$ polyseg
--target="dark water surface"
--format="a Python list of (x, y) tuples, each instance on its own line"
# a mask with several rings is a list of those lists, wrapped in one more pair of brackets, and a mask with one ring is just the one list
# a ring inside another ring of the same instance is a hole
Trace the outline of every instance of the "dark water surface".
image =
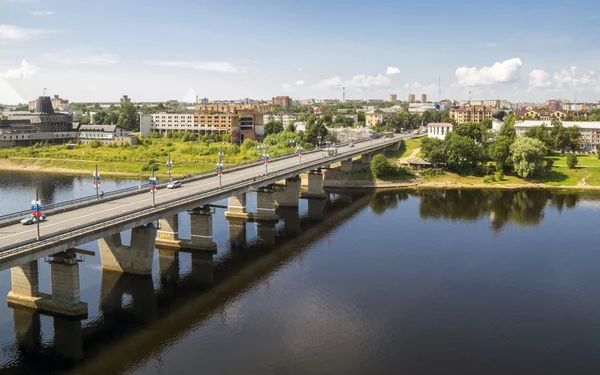
[[(217, 209), (213, 219), (217, 254), (193, 259), (190, 253), (180, 253), (178, 271), (159, 275), (156, 250), (153, 276), (121, 275), (102, 271), (99, 256), (88, 257), (80, 264), (81, 300), (89, 303), (89, 317), (82, 321), (36, 314), (0, 304), (0, 373), (163, 374), (190, 373), (227, 374), (600, 374), (600, 248), (597, 244), (600, 200), (593, 195), (554, 193), (543, 191), (482, 191), (432, 190), (415, 192), (385, 192), (331, 191), (330, 202), (301, 200), (299, 210), (280, 209), (274, 244), (257, 235), (257, 223), (246, 223), (246, 244), (229, 242), (229, 222), (223, 218), (223, 209)], [(61, 187), (48, 196), (74, 195), (80, 183), (89, 192), (87, 182), (77, 182), (78, 177), (63, 177)], [(40, 291), (49, 292), (49, 267), (40, 259)], [(0, 272), (0, 297), (10, 291), (10, 272)], [(189, 214), (180, 214), (182, 237), (189, 236)], [(0, 178), (0, 192), (19, 196)], [(22, 180), (19, 190), (31, 189), (30, 180)], [(25, 321), (30, 327), (26, 335), (18, 334)], [(97, 250), (96, 243), (83, 248)]]

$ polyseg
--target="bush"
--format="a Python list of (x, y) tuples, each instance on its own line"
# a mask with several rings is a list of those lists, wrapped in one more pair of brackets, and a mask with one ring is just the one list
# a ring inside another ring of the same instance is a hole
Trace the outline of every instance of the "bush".
[(504, 172), (501, 168), (498, 172), (498, 180), (500, 181), (504, 180)]
[(100, 141), (96, 140), (90, 142), (90, 147), (93, 148), (98, 148), (102, 146), (100, 145), (102, 145)]
[(392, 170), (392, 167), (386, 158), (380, 154), (376, 154), (372, 159), (370, 163), (370, 167), (373, 175), (378, 178), (390, 175)]
[(551, 169), (552, 168), (554, 164), (554, 160), (552, 159), (547, 159), (546, 161), (546, 165), (544, 166), (548, 169)]
[(568, 167), (568, 168), (573, 169), (577, 166), (578, 162), (578, 159), (575, 153), (568, 153), (566, 157), (566, 163)]
[(491, 183), (497, 180), (496, 179), (494, 176), (485, 176), (483, 180), (484, 183)]

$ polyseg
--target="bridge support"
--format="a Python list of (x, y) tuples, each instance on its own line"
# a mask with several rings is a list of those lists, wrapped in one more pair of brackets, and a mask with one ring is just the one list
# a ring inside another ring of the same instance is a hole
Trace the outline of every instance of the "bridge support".
[(301, 233), (301, 223), (300, 218), (298, 212), (298, 208), (292, 207), (279, 207), (276, 212), (278, 216), (284, 220), (285, 233), (292, 235), (297, 235)]
[(179, 238), (178, 233), (177, 217), (167, 218), (159, 220), (159, 236), (155, 242), (155, 246), (160, 249), (165, 249), (180, 250), (184, 249), (193, 250), (201, 250), (216, 251), (217, 247), (212, 238), (212, 215), (209, 205), (190, 211), (191, 235), (191, 240), (184, 240)]
[(297, 207), (298, 205), (299, 193), (300, 195), (301, 178), (298, 176), (286, 179), (284, 190), (275, 192), (275, 200), (277, 205), (283, 207)]
[(276, 222), (272, 221), (256, 221), (257, 229), (257, 237), (258, 241), (267, 246), (275, 246), (276, 230)]
[[(158, 316), (157, 306), (152, 277), (149, 275), (121, 274), (107, 271), (103, 271), (102, 275), (99, 306), (104, 316), (109, 318), (116, 315), (122, 315), (122, 311), (129, 311), (138, 320), (145, 322), (151, 322), (156, 320)], [(123, 304), (123, 298), (127, 294), (131, 299), (129, 304)]]
[(385, 148), (385, 151), (389, 151), (391, 152), (395, 151), (399, 151), (402, 141), (400, 141), (398, 142), (393, 144)]
[(368, 164), (370, 163), (373, 156), (373, 154), (371, 153), (365, 153), (367, 154), (362, 154), (361, 157), (360, 162), (363, 164)]
[(257, 211), (254, 217), (255, 220), (259, 220), (276, 221), (279, 219), (275, 212), (275, 204), (274, 191), (272, 187), (266, 187), (257, 190)]
[(19, 306), (44, 311), (48, 313), (70, 316), (87, 316), (88, 308), (87, 303), (80, 302), (79, 265), (74, 252), (67, 251), (51, 255), (51, 284), (52, 294), (39, 293), (39, 281), (37, 261), (29, 263), (23, 266), (14, 267), (11, 271), (11, 276), (13, 288), (7, 297), (9, 306)]
[(228, 199), (228, 209), (225, 213), (225, 217), (228, 218), (249, 219), (250, 217), (246, 210), (246, 194), (244, 193), (239, 195), (230, 197)]
[(158, 243), (158, 240), (177, 241), (179, 240), (179, 225), (178, 214), (166, 218), (158, 219), (158, 238), (156, 242)]
[(351, 172), (353, 169), (352, 164), (353, 166), (353, 162), (352, 159), (348, 159), (350, 160), (345, 160), (341, 161), (341, 171), (344, 172)]
[(157, 229), (151, 224), (134, 228), (131, 232), (131, 246), (123, 246), (120, 233), (98, 240), (103, 269), (123, 273), (128, 273), (144, 275), (151, 275), (152, 271), (153, 257)]
[(308, 174), (308, 187), (307, 191), (301, 193), (301, 198), (314, 198), (325, 199), (326, 195), (323, 189), (323, 175), (321, 171), (317, 170), (318, 171), (310, 171)]

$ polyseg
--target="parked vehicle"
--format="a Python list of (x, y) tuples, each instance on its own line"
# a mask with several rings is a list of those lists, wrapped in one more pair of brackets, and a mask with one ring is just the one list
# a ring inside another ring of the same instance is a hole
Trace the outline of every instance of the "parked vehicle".
[(337, 148), (328, 148), (330, 149), (323, 150), (323, 156), (325, 156), (329, 157), (337, 155)]
[[(30, 215), (20, 221), (21, 224), (26, 225), (31, 225), (36, 223), (37, 222), (37, 218), (32, 215)], [(40, 222), (44, 221), (46, 220), (46, 216), (42, 214), (42, 215), (40, 218)]]
[(173, 181), (167, 185), (167, 188), (170, 189), (178, 188), (182, 186), (182, 183), (179, 181)]

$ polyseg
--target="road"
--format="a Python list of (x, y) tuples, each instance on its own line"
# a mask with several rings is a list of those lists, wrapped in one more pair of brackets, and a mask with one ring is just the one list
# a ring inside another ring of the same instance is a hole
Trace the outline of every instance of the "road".
[[(42, 238), (49, 238), (71, 228), (93, 223), (102, 218), (110, 218), (133, 213), (152, 205), (152, 196), (148, 191), (148, 194), (136, 195), (99, 203), (91, 206), (79, 208), (49, 216), (47, 220), (39, 225)], [(157, 204), (216, 189), (219, 185), (219, 179), (216, 175), (210, 178), (189, 182), (183, 182), (182, 187), (170, 190), (164, 189), (158, 191), (155, 198)], [(15, 224), (0, 228), (0, 249), (9, 250), (12, 245), (35, 240), (37, 233), (36, 225), (26, 226), (19, 224)], [(222, 178), (222, 186), (252, 178), (258, 174), (265, 174), (265, 165), (256, 165), (227, 173), (226, 169)], [(271, 175), (299, 165), (299, 156), (280, 160), (271, 161), (268, 165), (268, 174)], [(356, 144), (354, 148), (346, 146), (338, 148), (340, 154), (357, 152), (365, 148), (389, 142), (391, 139), (377, 139)], [(302, 164), (328, 159), (321, 154), (317, 152), (308, 154), (302, 156)], [(397, 141), (408, 137), (400, 137), (397, 136), (393, 139)]]

